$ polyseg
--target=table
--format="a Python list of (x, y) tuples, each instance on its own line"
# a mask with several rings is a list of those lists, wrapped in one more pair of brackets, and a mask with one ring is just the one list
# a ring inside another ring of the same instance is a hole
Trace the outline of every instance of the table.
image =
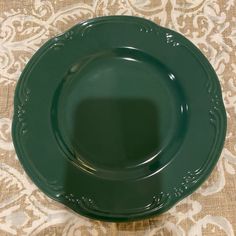
[[(236, 3), (232, 0), (225, 1), (221, 0), (208, 1), (204, 0), (163, 0), (159, 1), (153, 0), (60, 0), (51, 1), (47, 0), (0, 0), (0, 161), (0, 235), (129, 235), (165, 235), (198, 235), (227, 235), (232, 236), (236, 234), (236, 84), (236, 14)], [(76, 23), (96, 16), (120, 14), (141, 16), (181, 33), (197, 45), (210, 61), (219, 77), (221, 83), (225, 105), (227, 110), (228, 128), (225, 145), (220, 159), (212, 174), (202, 187), (164, 214), (141, 221), (126, 223), (110, 223), (91, 220), (79, 215), (62, 205), (48, 198), (32, 183), (23, 170), (15, 153), (11, 137), (11, 125), (13, 110), (13, 99), (15, 87), (22, 70), (30, 58), (41, 45), (50, 38), (66, 30)]]

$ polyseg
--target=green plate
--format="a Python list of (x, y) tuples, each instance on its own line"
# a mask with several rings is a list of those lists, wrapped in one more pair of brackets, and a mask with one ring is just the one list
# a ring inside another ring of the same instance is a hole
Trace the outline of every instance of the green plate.
[(107, 221), (124, 221), (138, 219), (164, 212), (198, 188), (208, 176), (219, 158), (224, 142), (226, 130), (226, 116), (221, 94), (220, 84), (213, 69), (205, 57), (193, 44), (180, 34), (159, 26), (145, 19), (127, 16), (111, 16), (92, 19), (75, 26), (63, 34), (51, 39), (40, 48), (28, 63), (21, 76), (15, 92), (13, 125), (12, 134), (17, 155), (25, 170), (39, 188), (50, 197), (64, 204), (84, 216)]

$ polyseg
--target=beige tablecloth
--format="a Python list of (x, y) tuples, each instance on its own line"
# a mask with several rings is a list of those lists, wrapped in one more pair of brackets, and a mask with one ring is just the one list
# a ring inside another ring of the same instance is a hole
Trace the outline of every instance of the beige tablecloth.
[[(232, 0), (106, 0), (56, 0), (52, 1), (44, 0), (0, 0), (0, 161), (0, 235), (117, 235), (187, 235), (191, 236), (198, 235), (236, 235), (236, 230), (236, 49), (236, 2)], [(219, 162), (208, 180), (196, 192), (179, 203), (165, 214), (142, 221), (127, 223), (105, 223), (84, 218), (45, 196), (28, 178), (22, 168), (15, 153), (10, 133), (13, 108), (13, 98), (15, 86), (23, 68), (33, 54), (46, 40), (64, 31), (76, 23), (97, 16), (115, 14), (138, 15), (154, 21), (159, 24), (180, 32), (197, 45), (211, 62), (219, 77), (222, 86), (225, 105), (227, 109), (228, 127), (226, 142)]]

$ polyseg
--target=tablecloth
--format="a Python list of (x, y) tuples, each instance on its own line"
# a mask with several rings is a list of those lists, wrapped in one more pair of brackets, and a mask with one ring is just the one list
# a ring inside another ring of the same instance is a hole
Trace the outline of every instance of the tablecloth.
[[(153, 235), (190, 235), (235, 235), (236, 231), (236, 49), (236, 2), (232, 0), (132, 0), (53, 0), (0, 0), (0, 235), (121, 235)], [(206, 56), (214, 68), (220, 80), (222, 88), (224, 101), (227, 111), (227, 120), (228, 124), (226, 141), (219, 161), (209, 179), (194, 193), (180, 202), (164, 214), (141, 221), (126, 223), (110, 223), (91, 220), (81, 216), (61, 204), (54, 201), (45, 196), (32, 182), (27, 176), (17, 158), (11, 138), (11, 126), (13, 110), (13, 100), (16, 84), (24, 67), (34, 53), (45, 41), (69, 28), (80, 21), (98, 16), (109, 15), (123, 15), (130, 15), (141, 16), (181, 33), (193, 42)]]

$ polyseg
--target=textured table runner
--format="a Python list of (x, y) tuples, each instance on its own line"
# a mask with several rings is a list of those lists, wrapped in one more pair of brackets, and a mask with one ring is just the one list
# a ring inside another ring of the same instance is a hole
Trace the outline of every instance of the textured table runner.
[[(6, 235), (103, 235), (111, 236), (136, 235), (148, 235), (152, 236), (185, 235), (192, 236), (197, 235), (236, 235), (236, 2), (232, 0), (157, 0), (64, 0), (49, 1), (45, 0), (22, 0), (18, 1), (8, 0), (0, 0), (0, 162), (0, 236)], [(11, 137), (11, 125), (13, 110), (13, 99), (15, 87), (23, 68), (38, 48), (47, 40), (71, 27), (76, 23), (96, 16), (113, 15), (121, 15), (121, 14), (141, 16), (181, 33), (197, 45), (210, 61), (219, 77), (222, 87), (224, 100), (227, 111), (228, 127), (226, 142), (220, 160), (208, 180), (194, 193), (179, 203), (163, 215), (136, 222), (126, 223), (107, 223), (88, 219), (77, 214), (71, 210), (45, 196), (32, 182), (26, 175), (21, 166), (15, 153)]]

